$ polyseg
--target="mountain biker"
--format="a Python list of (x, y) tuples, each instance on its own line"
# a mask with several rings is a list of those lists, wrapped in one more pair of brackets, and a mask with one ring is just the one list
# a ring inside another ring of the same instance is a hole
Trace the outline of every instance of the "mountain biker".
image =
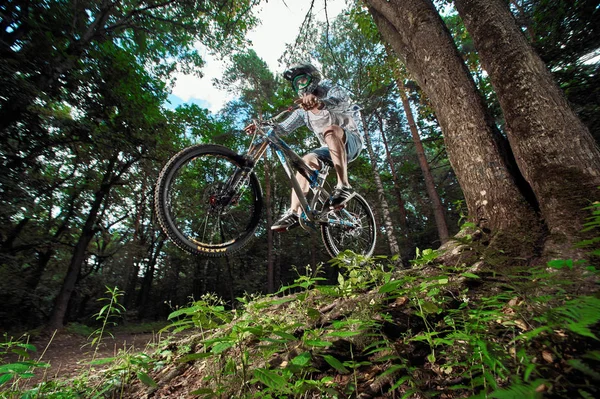
[[(305, 162), (314, 169), (320, 169), (323, 162), (334, 165), (338, 181), (330, 200), (329, 207), (336, 209), (342, 207), (355, 193), (348, 181), (347, 164), (358, 157), (363, 145), (358, 126), (358, 106), (352, 104), (346, 91), (328, 81), (323, 81), (319, 72), (313, 65), (306, 63), (299, 63), (291, 66), (283, 73), (284, 78), (289, 81), (299, 97), (295, 102), (301, 106), (279, 125), (280, 130), (287, 134), (302, 126), (307, 126), (316, 136), (322, 146), (303, 156)], [(290, 208), (270, 227), (274, 231), (286, 231), (299, 225), (300, 201), (292, 189), (291, 203)], [(309, 182), (298, 172), (297, 178), (304, 193), (308, 192)], [(245, 130), (253, 130), (254, 126), (250, 125)]]

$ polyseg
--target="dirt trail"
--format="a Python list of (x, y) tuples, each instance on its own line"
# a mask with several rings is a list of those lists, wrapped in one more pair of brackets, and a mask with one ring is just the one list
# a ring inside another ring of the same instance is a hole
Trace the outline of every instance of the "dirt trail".
[[(55, 334), (53, 339), (48, 338), (36, 340), (31, 343), (37, 347), (37, 353), (34, 353), (31, 360), (38, 360), (51, 365), (47, 369), (35, 369), (35, 376), (24, 381), (26, 387), (30, 387), (44, 380), (61, 379), (67, 379), (75, 376), (89, 367), (89, 363), (94, 357), (95, 348), (90, 345), (91, 341), (80, 335), (64, 333)], [(148, 345), (158, 341), (158, 336), (151, 333), (136, 334), (126, 333), (116, 333), (113, 337), (106, 335), (99, 346), (95, 358), (98, 359), (116, 356), (120, 350), (126, 350), (139, 352), (148, 349)]]

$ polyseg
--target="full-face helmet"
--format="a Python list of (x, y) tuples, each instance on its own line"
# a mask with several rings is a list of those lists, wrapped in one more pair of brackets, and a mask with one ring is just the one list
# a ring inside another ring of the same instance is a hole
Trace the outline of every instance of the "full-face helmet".
[(321, 79), (321, 75), (313, 65), (306, 63), (299, 63), (290, 66), (283, 74), (284, 78), (292, 83), (292, 86), (297, 93), (301, 96), (308, 93), (313, 93), (317, 87)]

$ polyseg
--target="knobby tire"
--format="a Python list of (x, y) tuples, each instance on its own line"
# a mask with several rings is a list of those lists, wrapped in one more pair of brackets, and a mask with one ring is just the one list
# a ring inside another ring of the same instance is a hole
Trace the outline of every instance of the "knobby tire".
[(261, 186), (253, 171), (249, 174), (241, 188), (234, 195), (226, 196), (228, 182), (246, 166), (246, 160), (232, 150), (219, 145), (196, 145), (182, 150), (171, 158), (161, 171), (154, 190), (155, 212), (160, 225), (165, 234), (180, 248), (192, 254), (210, 257), (219, 257), (231, 255), (241, 250), (252, 238), (261, 218), (263, 203)]

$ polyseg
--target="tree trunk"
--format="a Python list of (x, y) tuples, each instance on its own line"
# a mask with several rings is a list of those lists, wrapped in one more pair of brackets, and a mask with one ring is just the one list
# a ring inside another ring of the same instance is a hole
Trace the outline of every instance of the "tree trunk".
[(379, 128), (386, 153), (386, 157), (389, 164), (396, 193), (400, 215), (400, 225), (403, 230), (404, 235), (407, 236), (406, 227), (407, 229), (407, 213), (405, 203), (402, 197), (400, 182), (398, 175), (396, 171), (395, 163), (391, 154), (388, 144), (385, 132), (383, 120), (380, 114), (377, 113)]
[(377, 167), (377, 158), (375, 155), (372, 145), (369, 133), (367, 131), (367, 123), (366, 118), (362, 115), (362, 120), (365, 131), (364, 138), (365, 136), (365, 146), (368, 152), (371, 161), (371, 165), (373, 172), (374, 181), (376, 186), (378, 195), (380, 202), (380, 208), (382, 213), (384, 225), (391, 255), (401, 255), (398, 243), (395, 234), (394, 227), (389, 209), (389, 206), (385, 197), (385, 193)]
[(511, 164), (505, 141), (495, 127), (468, 71), (458, 52), (448, 31), (430, 0), (367, 0), (368, 7), (382, 36), (391, 46), (406, 66), (410, 73), (431, 100), (442, 129), (450, 162), (463, 191), (469, 212), (470, 220), (485, 230), (499, 231), (508, 229), (532, 231), (531, 223), (535, 223), (536, 214), (524, 195), (528, 188), (519, 186), (519, 178)]
[(267, 293), (274, 293), (274, 272), (273, 239), (273, 232), (270, 227), (273, 223), (272, 210), (272, 195), (270, 174), (271, 175), (270, 161), (265, 152), (264, 166), (265, 180), (265, 196), (266, 208), (267, 230)]
[(111, 185), (105, 183), (108, 177), (106, 174), (102, 186), (95, 194), (94, 200), (90, 208), (79, 238), (75, 246), (67, 272), (60, 291), (58, 295), (48, 323), (47, 330), (52, 331), (63, 328), (63, 326), (69, 302), (79, 276), (83, 263), (86, 258), (86, 254), (89, 244), (97, 231), (95, 225), (97, 221), (100, 209), (105, 197), (108, 195)]
[(600, 153), (589, 131), (572, 110), (544, 63), (530, 45), (518, 27), (505, 1), (499, 0), (456, 0), (456, 6), (469, 32), (472, 36), (483, 66), (488, 73), (499, 100), (506, 122), (506, 132), (517, 163), (523, 176), (531, 186), (539, 204), (540, 210), (551, 234), (546, 250), (565, 249), (579, 237), (587, 212), (581, 210), (599, 198), (598, 189), (600, 182)]
[(151, 254), (150, 259), (147, 264), (144, 276), (142, 280), (140, 291), (137, 300), (140, 318), (141, 320), (148, 315), (147, 309), (153, 282), (155, 269), (157, 261), (166, 240), (166, 237), (161, 233), (158, 239), (158, 243), (152, 245), (149, 251)]
[(128, 273), (124, 298), (124, 305), (126, 309), (131, 308), (135, 301), (136, 293), (139, 277), (141, 258), (143, 256), (142, 249), (148, 245), (145, 241), (145, 237), (141, 230), (141, 223), (146, 207), (148, 206), (146, 192), (147, 182), (144, 178), (140, 192), (140, 198), (137, 204), (133, 229), (133, 236), (128, 245), (128, 255), (126, 260)]
[(439, 239), (443, 245), (448, 240), (449, 235), (445, 217), (445, 212), (439, 195), (436, 189), (432, 173), (431, 172), (414, 118), (407, 95), (406, 95), (404, 86), (401, 81), (398, 81), (401, 99), (405, 113), (413, 139), (418, 160), (424, 179), (427, 192), (431, 202)]

